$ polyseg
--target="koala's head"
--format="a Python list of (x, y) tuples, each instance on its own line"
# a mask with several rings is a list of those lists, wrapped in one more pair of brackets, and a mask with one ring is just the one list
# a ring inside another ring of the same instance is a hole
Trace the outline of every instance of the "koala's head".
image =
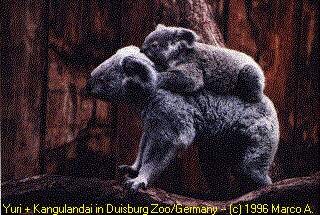
[(194, 43), (199, 39), (198, 35), (194, 31), (179, 27), (167, 27), (163, 25), (159, 24), (154, 31), (149, 34), (146, 38), (144, 42), (141, 47), (141, 52), (148, 56), (154, 63), (158, 66), (166, 67), (168, 65), (165, 65), (170, 58), (179, 52), (193, 48)]
[(134, 46), (129, 46), (119, 50), (112, 56), (97, 67), (91, 74), (92, 77), (87, 81), (86, 89), (88, 94), (94, 97), (102, 100), (111, 101), (119, 101), (125, 97), (124, 84), (129, 78), (133, 78), (141, 80), (142, 83), (153, 83), (156, 78), (156, 73), (153, 67), (154, 67), (153, 62), (141, 52), (139, 48)]

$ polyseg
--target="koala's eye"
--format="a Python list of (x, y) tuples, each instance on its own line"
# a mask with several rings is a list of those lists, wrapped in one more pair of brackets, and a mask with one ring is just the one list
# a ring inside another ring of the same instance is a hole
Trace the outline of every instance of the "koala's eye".
[(151, 43), (150, 47), (154, 49), (158, 48), (159, 47), (159, 43), (157, 41), (153, 41), (155, 42)]

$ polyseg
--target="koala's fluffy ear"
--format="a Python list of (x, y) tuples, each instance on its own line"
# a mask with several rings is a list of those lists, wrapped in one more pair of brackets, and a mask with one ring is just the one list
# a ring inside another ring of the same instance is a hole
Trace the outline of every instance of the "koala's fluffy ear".
[(165, 30), (167, 27), (166, 26), (162, 24), (158, 24), (155, 30), (159, 31), (157, 30), (161, 31), (159, 30)]
[(193, 43), (199, 40), (199, 36), (193, 31), (188, 29), (181, 28), (183, 29), (178, 29), (177, 32), (176, 36), (179, 41), (186, 41), (187, 45), (189, 46), (193, 45)]
[(121, 60), (120, 65), (123, 67), (125, 74), (131, 77), (138, 76), (143, 82), (147, 82), (155, 80), (156, 72), (155, 73), (151, 65), (149, 65), (141, 60), (133, 56), (128, 56)]

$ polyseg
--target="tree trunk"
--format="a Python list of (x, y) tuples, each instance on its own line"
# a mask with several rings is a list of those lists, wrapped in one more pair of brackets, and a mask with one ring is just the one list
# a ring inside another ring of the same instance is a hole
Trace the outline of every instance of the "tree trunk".
[(5, 6), (1, 6), (4, 10), (3, 19), (1, 19), (1, 62), (2, 78), (1, 87), (2, 91), (1, 96), (2, 144), (1, 142), (2, 154), (2, 180), (13, 178), (20, 178), (37, 174), (43, 171), (43, 167), (40, 162), (40, 152), (44, 143), (46, 128), (46, 101), (48, 85), (48, 17), (49, 5), (48, 1), (43, 0), (39, 1), (29, 0), (27, 1), (18, 1), (14, 3), (11, 1), (4, 1)]
[(179, 0), (175, 1), (167, 0), (160, 0), (165, 6), (167, 10), (173, 9), (177, 16), (178, 26), (184, 27), (195, 30), (197, 34), (201, 37), (201, 42), (208, 44), (225, 47), (225, 43), (222, 35), (218, 27), (217, 22), (214, 17), (214, 15), (211, 6), (207, 4), (205, 0)]

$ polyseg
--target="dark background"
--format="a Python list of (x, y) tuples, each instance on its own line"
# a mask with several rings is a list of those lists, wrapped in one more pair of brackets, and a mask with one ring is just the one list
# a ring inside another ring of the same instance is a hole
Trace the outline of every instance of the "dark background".
[[(219, 29), (227, 47), (245, 52), (255, 58), (264, 69), (267, 82), (265, 92), (275, 104), (280, 121), (281, 139), (275, 163), (271, 173), (274, 182), (284, 178), (309, 175), (319, 170), (318, 156), (319, 136), (319, 103), (318, 84), (319, 74), (317, 49), (318, 45), (318, 26), (317, 17), (318, 9), (315, 1), (301, 0), (257, 0), (253, 1), (231, 0), (196, 0), (190, 1), (150, 0), (106, 1), (98, 0), (90, 1), (78, 0), (64, 1), (27, 0), (23, 1), (1, 1), (1, 181), (47, 173), (107, 179), (117, 179), (116, 165), (131, 164), (135, 158), (142, 129), (142, 125), (138, 114), (126, 105), (114, 105), (87, 97), (84, 88), (91, 72), (96, 66), (116, 52), (119, 48), (129, 45), (140, 46), (146, 35), (152, 31), (158, 23), (192, 28), (208, 42), (210, 38), (204, 38), (206, 28), (196, 28), (206, 26), (206, 22), (188, 21), (188, 17), (194, 15), (192, 7), (187, 10), (178, 6), (186, 2), (190, 6), (204, 5), (210, 9), (210, 18), (215, 21), (216, 26), (209, 26)], [(186, 153), (180, 155), (157, 182), (157, 186), (176, 192), (200, 192), (207, 189), (197, 163), (197, 150), (192, 146)]]

